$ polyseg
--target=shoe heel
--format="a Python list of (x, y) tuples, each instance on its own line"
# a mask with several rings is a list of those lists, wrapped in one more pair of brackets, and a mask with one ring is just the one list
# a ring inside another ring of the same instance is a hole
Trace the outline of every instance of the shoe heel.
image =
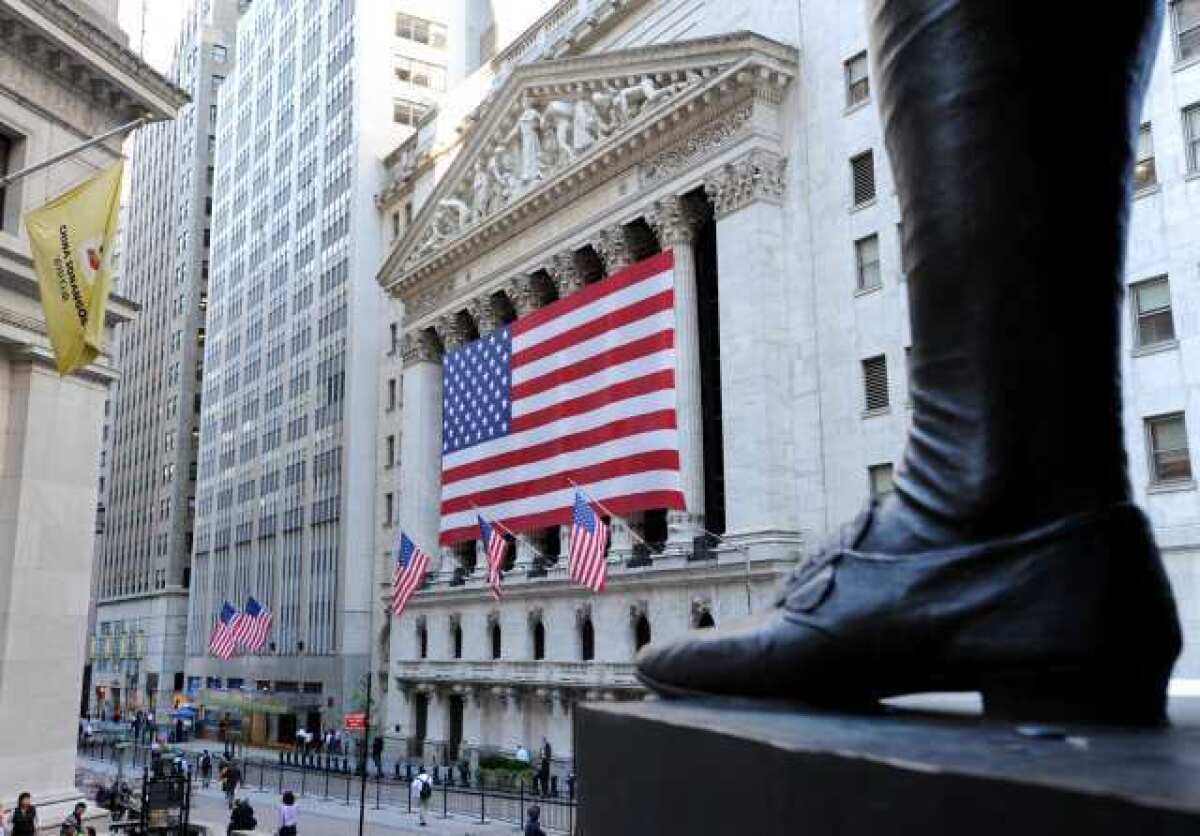
[(990, 719), (1005, 721), (1046, 722), (1141, 726), (1161, 726), (1167, 723), (1166, 704), (1167, 674), (1130, 671), (1130, 666), (1113, 664), (1108, 675), (1099, 675), (1096, 670), (1080, 667), (1049, 668), (1038, 670), (1006, 671), (980, 676), (980, 684), (985, 716)]

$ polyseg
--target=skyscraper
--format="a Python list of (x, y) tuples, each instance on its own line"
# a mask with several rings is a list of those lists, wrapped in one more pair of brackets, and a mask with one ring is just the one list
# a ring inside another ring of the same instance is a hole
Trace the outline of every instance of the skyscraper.
[[(205, 706), (221, 705), (224, 692), (246, 688), (243, 734), (250, 739), (292, 740), (296, 727), (315, 729), (331, 721), (360, 685), (368, 664), (372, 583), (372, 539), (380, 290), (372, 279), (383, 250), (374, 200), (384, 173), (380, 161), (413, 119), (396, 120), (392, 85), (401, 65), (393, 52), (396, 5), (332, 0), (263, 0), (246, 7), (237, 26), (237, 65), (223, 85), (218, 110), (213, 251), (197, 497), (197, 522), (188, 628), (187, 686)], [(208, 636), (225, 600), (241, 609), (251, 594), (275, 613), (272, 634), (256, 657), (223, 661), (208, 654)], [(270, 703), (269, 710), (254, 712), (253, 702)]]
[(121, 336), (121, 380), (115, 400), (104, 531), (93, 595), (97, 601), (92, 690), (98, 702), (112, 708), (163, 706), (183, 688), (183, 657), (192, 541), (208, 273), (217, 91), (231, 64), (236, 0), (195, 0), (185, 15), (168, 75), (192, 96), (176, 121), (152, 125), (140, 131), (132, 143), (131, 200), (126, 217), (122, 263), (123, 292), (142, 304), (141, 315)]

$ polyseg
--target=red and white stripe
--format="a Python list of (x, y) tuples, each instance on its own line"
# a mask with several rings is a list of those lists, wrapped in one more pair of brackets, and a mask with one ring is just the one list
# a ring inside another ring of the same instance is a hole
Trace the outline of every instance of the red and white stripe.
[(650, 509), (685, 510), (681, 482), (676, 415), (673, 253), (666, 250), (512, 323), (512, 422), (509, 434), (443, 455), (441, 543), (450, 544), (477, 537), (476, 514), (481, 513), (516, 532), (569, 523), (577, 484), (614, 514), (623, 515)]
[(393, 617), (399, 617), (409, 600), (422, 585), (429, 566), (429, 556), (418, 546), (414, 548), (412, 557), (407, 566), (397, 562), (393, 575), (392, 606)]
[(568, 570), (571, 580), (598, 593), (603, 591), (606, 583), (607, 567), (606, 547), (609, 528), (597, 514), (595, 532), (590, 532), (582, 526), (572, 526), (569, 549)]
[(486, 550), (488, 565), (488, 574), (487, 581), (493, 596), (496, 600), (500, 600), (502, 596), (502, 580), (503, 576), (502, 569), (504, 563), (505, 553), (508, 544), (505, 538), (493, 524), (490, 540), (486, 545)]
[(256, 652), (265, 644), (271, 628), (273, 617), (269, 609), (264, 606), (258, 617), (242, 619), (250, 624), (243, 632), (243, 646), (251, 652)]
[(242, 622), (242, 613), (236, 613), (227, 625), (218, 618), (210, 643), (210, 653), (224, 660), (229, 660), (235, 655), (238, 644), (238, 630)]

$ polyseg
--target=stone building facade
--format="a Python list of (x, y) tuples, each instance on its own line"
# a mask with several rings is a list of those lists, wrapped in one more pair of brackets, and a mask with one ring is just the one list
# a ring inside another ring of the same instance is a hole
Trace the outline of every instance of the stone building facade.
[[(766, 602), (774, 580), (859, 510), (870, 494), (889, 490), (909, 419), (905, 359), (910, 342), (899, 210), (873, 97), (863, 4), (680, 0), (562, 1), (490, 63), (490, 91), (477, 108), (446, 113), (388, 158), (390, 179), (379, 199), (382, 214), (414, 199), (415, 221), (390, 252), (378, 279), (403, 309), (397, 320), (403, 403), (395, 517), (377, 543), (377, 560), (390, 562), (389, 538), (400, 525), (424, 548), (437, 550), (440, 509), (441, 355), (659, 249), (673, 248), (677, 261), (681, 457), (690, 514), (638, 516), (630, 525), (662, 549), (651, 556), (614, 534), (608, 590), (596, 596), (568, 583), (562, 558), (548, 565), (534, 554), (562, 550), (562, 532), (527, 532), (499, 604), (490, 598), (475, 547), (440, 550), (434, 577), (397, 620), (386, 617), (387, 582), (381, 583), (379, 647), (388, 654), (388, 724), (397, 748), (436, 761), (551, 742), (557, 758), (571, 758), (571, 708), (579, 699), (638, 699), (631, 661), (639, 642), (738, 617)], [(1200, 201), (1200, 68), (1195, 59), (1195, 2), (1174, 2), (1146, 110), (1153, 135), (1138, 170), (1156, 166), (1156, 179), (1140, 179), (1130, 248), (1126, 411), (1133, 489), (1156, 525), (1185, 621), (1188, 644), (1176, 675), (1200, 678), (1200, 512), (1192, 463), (1200, 426), (1196, 320)], [(703, 528), (725, 536), (716, 549), (694, 536)], [(524, 137), (518, 128), (526, 118), (540, 129)], [(407, 149), (415, 164), (395, 165)]]
[[(7, 436), (0, 476), (0, 690), (0, 798), (11, 808), (19, 791), (32, 792), (46, 821), (58, 822), (66, 812), (55, 806), (79, 799), (74, 780), (76, 732), (81, 678), (84, 668), (102, 416), (107, 389), (117, 374), (106, 354), (77, 374), (61, 377), (53, 364), (22, 216), (120, 157), (120, 137), (82, 152), (0, 190), (0, 379), (0, 418)], [(49, 0), (35, 4), (2, 1), (0, 5), (0, 173), (13, 173), (147, 114), (156, 119), (172, 119), (187, 96), (130, 52), (112, 17), (116, 4)], [(112, 327), (135, 317), (138, 305), (117, 294), (109, 301), (106, 340)]]
[(191, 97), (174, 122), (150, 126), (131, 141), (130, 203), (125, 215), (124, 284), (142, 306), (142, 315), (122, 333), (121, 381), (114, 404), (105, 527), (94, 592), (97, 608), (92, 644), (94, 654), (91, 710), (109, 714), (118, 710), (166, 708), (184, 691), (184, 650), (192, 549), (212, 212), (217, 90), (234, 63), (235, 0), (196, 0), (185, 13), (168, 74)]

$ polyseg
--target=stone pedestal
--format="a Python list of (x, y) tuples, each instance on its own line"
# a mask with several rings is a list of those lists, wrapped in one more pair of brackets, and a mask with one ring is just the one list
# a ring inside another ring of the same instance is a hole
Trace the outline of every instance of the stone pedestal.
[[(832, 714), (769, 702), (659, 702), (579, 705), (574, 726), (580, 795), (579, 832), (594, 836), (631, 833), (731, 834), (830, 836), (875, 836), (886, 833), (932, 836), (1060, 836), (1065, 833), (1112, 836), (1200, 833), (1200, 705), (1173, 704), (1174, 728), (1153, 730), (1078, 728), (1049, 729), (985, 723), (973, 717), (890, 711), (869, 715)], [(721, 791), (699, 791), (697, 776), (708, 786)]]

